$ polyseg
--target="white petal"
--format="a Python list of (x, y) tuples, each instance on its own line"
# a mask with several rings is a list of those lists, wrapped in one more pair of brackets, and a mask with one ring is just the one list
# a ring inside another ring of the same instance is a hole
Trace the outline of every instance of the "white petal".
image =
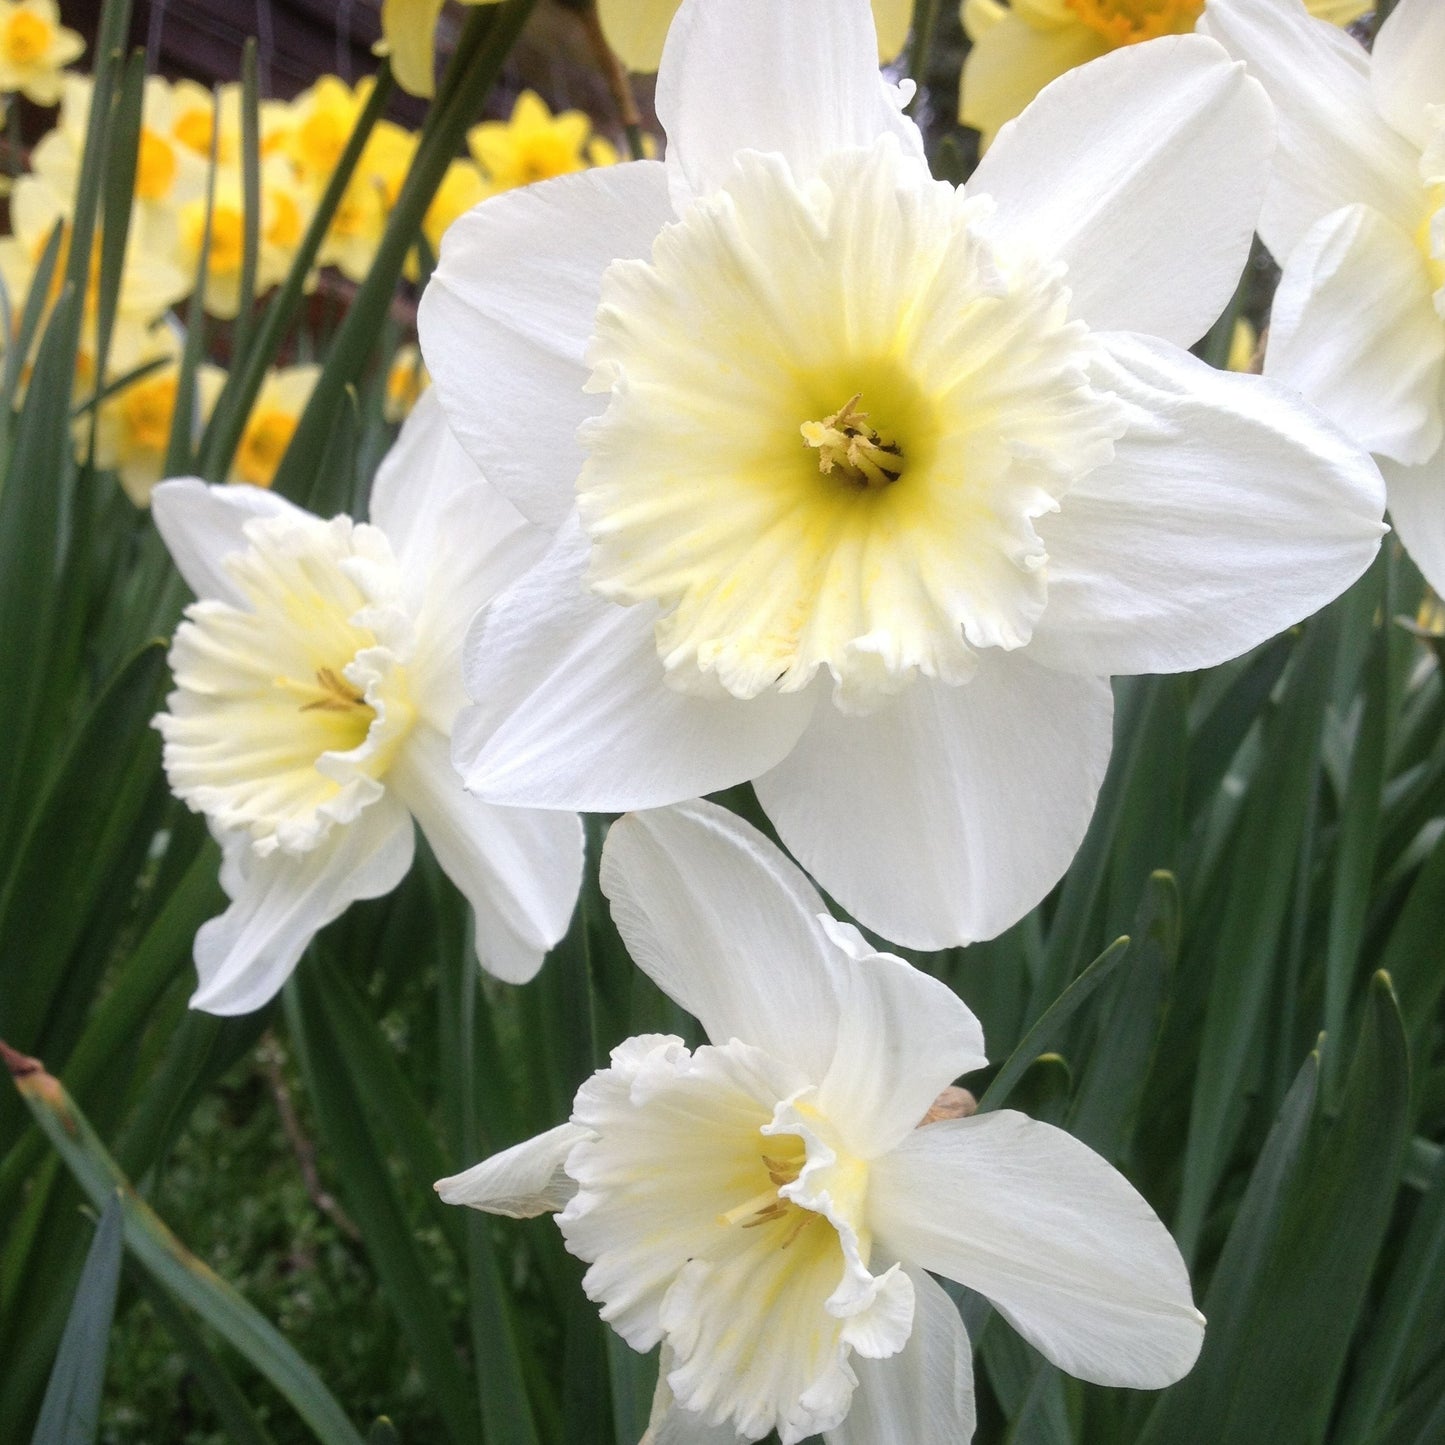
[(974, 1392), (970, 1343), (959, 1310), (944, 1290), (923, 1270), (909, 1270), (915, 1289), (914, 1329), (903, 1352), (887, 1360), (854, 1359), (859, 1382), (846, 1420), (824, 1436), (827, 1445), (968, 1445), (975, 1428)]
[(602, 854), (600, 882), (631, 957), (666, 994), (700, 1021), (710, 1040), (723, 1045), (736, 1038), (793, 1062), (812, 1080), (822, 1079), (833, 1061), (837, 1037), (839, 993), (846, 987), (846, 960), (817, 922), (824, 903), (800, 870), (757, 830), (715, 804), (699, 801), (627, 816), (612, 824)]
[(226, 556), (247, 546), (244, 525), (255, 518), (300, 511), (289, 502), (265, 489), (240, 485), (211, 485), (193, 477), (160, 482), (151, 494), (152, 513), (156, 526), (184, 580), (198, 598), (216, 598), (242, 606), (245, 600), (222, 565)]
[(1298, 391), (1351, 438), (1369, 450), (1406, 464), (1424, 462), (1439, 449), (1442, 439), (1441, 391), (1445, 373), (1445, 330), (1434, 308), (1433, 288), (1425, 258), (1412, 236), (1373, 209), (1358, 204), (1330, 214), (1313, 227), (1289, 255), (1272, 308), (1264, 371)]
[(478, 702), (459, 717), (454, 729), (454, 756), (468, 788), (492, 802), (607, 812), (658, 806), (718, 790), (757, 775), (785, 756), (805, 726), (814, 702), (813, 693), (771, 694), (748, 701), (683, 694), (667, 686), (653, 637), (653, 610), (645, 606), (625, 608), (591, 594), (582, 581), (588, 543), (573, 517), (560, 532), (549, 555), (477, 619), (466, 644), (464, 667), (469, 692)]
[(545, 956), (567, 930), (581, 885), (584, 845), (581, 821), (574, 813), (495, 806), (467, 793), (451, 763), (448, 738), (420, 723), (406, 740), (388, 778), (417, 820), (443, 869), (468, 899), (475, 913), (477, 958), (488, 971), (509, 982), (524, 983), (536, 974)]
[(485, 478), (450, 429), (433, 387), (421, 397), (379, 469), (371, 496), (371, 517), (391, 541), (416, 623), (416, 645), (409, 667), (410, 694), (424, 717), (445, 732), (466, 700), (460, 661), (466, 630), (478, 610), (540, 558), (548, 543), (547, 532), (529, 523)]
[(920, 679), (890, 704), (867, 716), (849, 716), (823, 705), (789, 758), (755, 781), (756, 793), (787, 847), (829, 893), (864, 925), (906, 946), (934, 949), (993, 937), (1037, 903), (1065, 870), (1086, 830), (1110, 752), (1112, 700), (1107, 681), (1049, 672), (1019, 655), (988, 651), (973, 680), (959, 688)]
[(896, 134), (906, 155), (923, 158), (922, 142), (916, 126), (901, 113), (901, 94), (878, 73), (876, 32), (868, 0), (731, 0), (685, 0), (668, 33), (658, 78), (655, 108), (668, 137), (668, 167), (677, 171), (674, 198), (716, 190), (730, 171), (735, 152), (746, 149), (783, 154), (799, 179), (811, 176), (830, 151), (869, 146), (882, 133)]
[[(1212, 41), (1199, 36), (1181, 36), (1122, 48), (1056, 79), (995, 141), (967, 186), (969, 194), (991, 194), (999, 203), (998, 225), (1031, 249), (1066, 261), (1072, 313), (1097, 328), (1137, 330), (1188, 346), (1204, 334), (1229, 300), (1246, 261), (1268, 176), (1275, 132), (1271, 108), (1261, 88)], [(1127, 123), (1121, 117), (1120, 98), (1128, 96)]]
[[(434, 386), (420, 397), (378, 469), (370, 497), (370, 520), (387, 534), (399, 563), (412, 579), (452, 560), (458, 551), (482, 555), (469, 558), (469, 571), (486, 565), (496, 591), (539, 557), (513, 538), (524, 529), (529, 536), (543, 538), (487, 480), (449, 426)], [(462, 535), (450, 525), (455, 509), (464, 498), (474, 498), (474, 530)]]
[(1316, 221), (1342, 206), (1361, 201), (1412, 227), (1421, 202), (1417, 152), (1382, 120), (1371, 97), (1369, 56), (1342, 28), (1310, 16), (1300, 0), (1210, 0), (1198, 30), (1218, 40), (1260, 80), (1277, 108), (1279, 142), (1273, 178), (1258, 227), (1267, 246), (1282, 261)]
[(1115, 459), (1075, 484), (1058, 512), (1037, 524), (1048, 549), (1048, 605), (1034, 632), (1029, 654), (1050, 667), (1097, 674), (1176, 671), (1210, 666), (1241, 653), (1331, 601), (1366, 569), (1380, 542), (1383, 493), (1374, 464), (1284, 387), (1259, 378), (1218, 371), (1171, 347), (1117, 334), (1103, 338), (1118, 371), (1103, 381), (1130, 403), (1131, 427), (1116, 444)]
[(1371, 84), (1373, 98), (1381, 115), (1401, 134), (1423, 151), (1432, 133), (1424, 109), (1429, 105), (1445, 102), (1445, 7), (1437, 0), (1399, 0), (1376, 36), (1372, 49)]
[(1445, 449), (1428, 463), (1418, 467), (1408, 468), (1386, 461), (1381, 463), (1387, 487), (1391, 520), (1402, 543), (1429, 584), (1438, 594), (1445, 595)]
[(1134, 1388), (1160, 1388), (1180, 1378), (1192, 1365), (1202, 1344), (1204, 1320), (1192, 1303), (1188, 1274), (1172, 1238), (1145, 1200), (1101, 1157), (1066, 1133), (1013, 1112), (1004, 1111), (935, 1123), (914, 1132), (890, 1155), (874, 1164), (870, 1178), (870, 1208), (877, 1237), (909, 1261), (978, 1290), (1054, 1364), (1085, 1381)]
[(575, 432), (582, 419), (601, 411), (606, 399), (583, 391), (589, 372), (583, 359), (597, 306), (602, 273), (616, 257), (647, 257), (657, 230), (672, 216), (661, 163), (639, 162), (599, 168), (512, 190), (485, 201), (451, 226), (443, 239), (439, 264), (421, 301), (417, 323), (425, 359), (454, 432), (487, 476), (530, 520), (553, 527), (568, 513), (582, 456)]
[(589, 1137), (587, 1130), (570, 1123), (565, 1123), (494, 1155), (460, 1174), (437, 1181), (434, 1187), (443, 1201), (513, 1218), (529, 1218), (562, 1209), (576, 1191), (563, 1166), (571, 1149), (578, 1142)]
[(665, 1341), (661, 1348), (658, 1378), (647, 1429), (638, 1445), (738, 1445), (739, 1438), (732, 1424), (709, 1425), (701, 1416), (678, 1405), (667, 1381), (667, 1374), (674, 1366)]
[(984, 1039), (979, 1020), (948, 986), (895, 956), (874, 950), (854, 927), (823, 917), (822, 924), (831, 939), (848, 954), (853, 966), (839, 970), (838, 1036), (833, 1059), (817, 1095), (820, 1111), (836, 1123), (852, 1152), (867, 1159), (890, 1150), (917, 1125), (942, 1090), (960, 1076), (985, 1066)]
[(224, 1017), (252, 1012), (271, 1000), (290, 974), (313, 936), (355, 901), (384, 895), (397, 886), (411, 866), (415, 834), (407, 810), (389, 794), (364, 809), (355, 822), (334, 828), (329, 838), (312, 851), (297, 856), (278, 850), (263, 858), (256, 857), (245, 839), (229, 842), (221, 879), (233, 899), (225, 913), (203, 925), (195, 938), (194, 955), (200, 981), (189, 1006)]

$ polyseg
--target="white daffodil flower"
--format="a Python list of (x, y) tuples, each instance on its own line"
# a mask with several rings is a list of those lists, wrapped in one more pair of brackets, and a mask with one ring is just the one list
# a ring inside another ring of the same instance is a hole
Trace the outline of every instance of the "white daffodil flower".
[(1260, 225), (1262, 239), (1283, 265), (1265, 356), (1264, 373), (1290, 385), (1380, 458), (1392, 521), (1408, 551), (1436, 591), (1445, 592), (1445, 199), (1445, 6), (1438, 0), (1401, 0), (1380, 29), (1371, 55), (1334, 27), (1312, 18), (1298, 0), (1211, 0), (1200, 27), (1247, 64), (1277, 105), (1280, 143)]
[(718, 806), (699, 802), (626, 817), (612, 827), (602, 855), (601, 882), (631, 956), (668, 995), (699, 1020), (711, 1042), (692, 1050), (670, 1035), (629, 1038), (577, 1092), (571, 1121), (436, 1185), (445, 1201), (521, 1218), (555, 1209), (568, 1249), (589, 1264), (583, 1289), (634, 1350), (662, 1346), (663, 1366), (650, 1440), (691, 1444), (778, 1432), (786, 1445), (818, 1432), (834, 1445), (959, 1445), (973, 1434), (970, 1346), (957, 1310), (933, 1273), (980, 1291), (1051, 1362), (1086, 1381), (1137, 1388), (1162, 1388), (1190, 1370), (1204, 1337), (1184, 1264), (1166, 1228), (1120, 1173), (1067, 1133), (1009, 1110), (925, 1122), (937, 1095), (986, 1060), (979, 1021), (945, 985), (890, 954), (875, 952), (854, 927), (833, 921), (804, 875), (758, 832)]
[(377, 476), (368, 523), (315, 517), (266, 490), (187, 479), (164, 482), (151, 494), (155, 521), (180, 571), (198, 598), (177, 630), (170, 656), (176, 686), (156, 724), (164, 738), (164, 764), (172, 790), (193, 810), (204, 813), (223, 850), (222, 882), (231, 906), (199, 930), (194, 945), (200, 985), (190, 1004), (215, 1014), (249, 1013), (276, 994), (313, 935), (355, 900), (383, 895), (399, 884), (413, 860), (414, 821), (475, 912), (477, 957), (489, 971), (512, 983), (530, 979), (567, 927), (580, 886), (583, 844), (580, 819), (567, 813), (494, 807), (466, 794), (450, 763), (450, 732), (464, 697), (458, 673), (463, 636), (472, 614), (535, 560), (545, 539), (488, 485), (451, 435), (437, 405), (423, 397)]
[(1185, 35), (1124, 49), (1060, 78), (1002, 133), (966, 189), (931, 180), (900, 93), (880, 78), (867, 0), (684, 0), (666, 46), (656, 100), (668, 133), (667, 159), (598, 169), (488, 200), (451, 227), (421, 309), (422, 348), (452, 425), (487, 474), (532, 520), (557, 530), (549, 556), (482, 615), (466, 646), (471, 709), (458, 720), (454, 754), (468, 786), (491, 801), (611, 812), (664, 805), (750, 779), (788, 848), (853, 915), (888, 938), (927, 949), (992, 936), (1028, 911), (1064, 871), (1083, 836), (1110, 753), (1111, 674), (1195, 669), (1231, 658), (1323, 605), (1363, 572), (1382, 536), (1383, 489), (1374, 464), (1281, 385), (1213, 371), (1185, 353), (1222, 310), (1246, 260), (1274, 139), (1264, 91), (1210, 39)]

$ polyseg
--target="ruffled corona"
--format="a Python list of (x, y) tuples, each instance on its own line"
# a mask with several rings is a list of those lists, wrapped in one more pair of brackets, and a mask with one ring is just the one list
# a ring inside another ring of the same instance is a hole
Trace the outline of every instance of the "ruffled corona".
[(917, 674), (959, 684), (973, 675), (976, 648), (1023, 646), (1046, 602), (1045, 553), (1033, 521), (1054, 509), (1075, 479), (1109, 458), (1122, 425), (1118, 403), (1089, 384), (1095, 343), (1069, 315), (1065, 271), (992, 242), (989, 204), (932, 180), (887, 137), (868, 150), (837, 153), (803, 186), (781, 157), (743, 152), (723, 189), (695, 203), (657, 238), (650, 261), (616, 261), (603, 279), (590, 388), (611, 393), (607, 411), (583, 431), (588, 457), (578, 485), (582, 516), (594, 542), (591, 584), (618, 603), (658, 603), (657, 648), (674, 687), (752, 697), (769, 688), (798, 691), (826, 666), (846, 710), (866, 710)]
[(211, 598), (194, 604), (177, 632), (170, 659), (177, 684), (156, 724), (165, 738), (164, 763), (172, 789), (194, 810), (205, 812), (217, 828), (246, 832), (259, 857), (278, 849), (302, 853), (316, 847), (337, 823), (349, 823), (382, 794), (382, 779), (414, 718), (404, 667), (412, 645), (411, 621), (401, 605), (398, 568), (385, 534), (365, 524), (288, 514), (246, 523), (249, 546), (226, 559), (227, 574), (244, 604)]
[(681, 1406), (715, 1424), (731, 1422), (743, 1438), (760, 1438), (774, 1428), (788, 1442), (837, 1426), (846, 1415), (856, 1381), (849, 1353), (884, 1359), (903, 1349), (913, 1324), (913, 1283), (896, 1265), (876, 1277), (867, 1269), (872, 1242), (866, 1223), (868, 1164), (850, 1155), (812, 1101), (817, 1092), (795, 1069), (740, 1041), (688, 1051), (676, 1037), (644, 1036), (626, 1041), (577, 1096), (573, 1121), (593, 1134), (574, 1148), (566, 1164), (578, 1191), (558, 1220), (570, 1249), (591, 1264), (583, 1285), (624, 1339), (643, 1351), (665, 1340), (671, 1364), (667, 1382)]

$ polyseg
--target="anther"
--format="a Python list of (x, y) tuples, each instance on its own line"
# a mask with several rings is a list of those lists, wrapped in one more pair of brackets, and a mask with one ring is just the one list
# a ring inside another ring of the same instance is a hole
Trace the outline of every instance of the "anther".
[(897, 480), (903, 469), (902, 451), (896, 444), (868, 424), (868, 413), (859, 409), (862, 393), (856, 393), (837, 411), (819, 422), (811, 421), (802, 424), (800, 431), (806, 445), (817, 450), (819, 469), (822, 474), (832, 474), (835, 470), (857, 485), (879, 490)]

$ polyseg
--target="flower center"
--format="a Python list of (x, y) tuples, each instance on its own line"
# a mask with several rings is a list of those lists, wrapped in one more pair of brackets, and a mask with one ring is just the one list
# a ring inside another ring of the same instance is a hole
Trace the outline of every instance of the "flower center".
[(131, 443), (137, 449), (149, 452), (162, 452), (168, 443), (178, 390), (178, 378), (173, 374), (141, 380), (126, 390), (122, 398), (121, 409)]
[(805, 422), (800, 429), (805, 444), (817, 450), (819, 471), (825, 475), (838, 472), (843, 479), (857, 486), (882, 488), (899, 479), (903, 469), (903, 458), (899, 446), (869, 425), (867, 413), (860, 409), (862, 393), (856, 393), (841, 409), (818, 422)]
[(262, 487), (270, 486), (298, 426), (298, 417), (274, 407), (263, 407), (257, 409), (248, 423), (237, 451), (235, 466), (236, 472), (245, 482)]
[(822, 1215), (795, 1203), (780, 1192), (783, 1187), (796, 1183), (806, 1161), (806, 1150), (803, 1140), (797, 1136), (777, 1136), (771, 1143), (770, 1152), (759, 1156), (770, 1185), (751, 1198), (719, 1215), (719, 1223), (728, 1226), (738, 1226), (745, 1230), (785, 1223), (785, 1228), (779, 1232), (775, 1242), (778, 1248), (787, 1249), (811, 1223), (827, 1223)]
[(678, 1039), (650, 1036), (627, 1040), (577, 1094), (573, 1118), (592, 1134), (566, 1160), (578, 1192), (558, 1220), (570, 1250), (591, 1264), (583, 1286), (631, 1346), (643, 1351), (664, 1340), (670, 1357), (669, 1383), (680, 1404), (717, 1424), (727, 1418), (742, 1437), (757, 1440), (776, 1427), (786, 1440), (835, 1429), (846, 1412), (856, 1378), (848, 1361), (856, 1339), (867, 1338), (867, 1354), (878, 1359), (902, 1349), (912, 1325), (912, 1288), (896, 1269), (871, 1273), (873, 1242), (867, 1224), (868, 1163), (847, 1154), (794, 1071), (740, 1041), (688, 1051)]
[(865, 711), (921, 675), (959, 684), (972, 675), (978, 647), (1023, 645), (1046, 599), (1045, 554), (1033, 520), (1054, 509), (1074, 478), (1108, 458), (1122, 425), (1120, 404), (1089, 385), (1096, 343), (1069, 316), (1062, 269), (998, 252), (990, 237), (991, 204), (932, 180), (886, 140), (865, 151), (839, 153), (803, 188), (781, 158), (744, 152), (729, 183), (659, 234), (650, 261), (616, 261), (604, 276), (589, 388), (611, 393), (604, 415), (586, 424), (578, 507), (593, 544), (589, 583), (619, 604), (655, 604), (657, 652), (675, 689), (750, 698), (766, 690), (799, 691), (826, 668), (840, 707)]
[(176, 177), (177, 163), (172, 143), (148, 127), (143, 127), (141, 131), (135, 180), (135, 194), (142, 199), (159, 200), (168, 195)]
[(10, 16), (4, 32), (4, 47), (10, 61), (18, 65), (32, 64), (41, 59), (49, 52), (53, 38), (53, 28), (44, 18), (30, 11), (18, 10)]
[(1113, 46), (1128, 45), (1165, 35), (1192, 31), (1204, 8), (1204, 0), (1064, 0), (1068, 7), (1084, 25), (1101, 35)]
[(194, 810), (205, 812), (220, 828), (248, 833), (257, 852), (308, 850), (382, 794), (381, 782), (414, 718), (404, 670), (412, 639), (393, 554), (383, 534), (343, 517), (330, 522), (288, 514), (247, 524), (248, 547), (225, 563), (244, 605), (210, 599), (193, 605), (176, 635), (171, 660), (177, 686), (157, 724), (165, 739), (164, 763), (173, 789)]

